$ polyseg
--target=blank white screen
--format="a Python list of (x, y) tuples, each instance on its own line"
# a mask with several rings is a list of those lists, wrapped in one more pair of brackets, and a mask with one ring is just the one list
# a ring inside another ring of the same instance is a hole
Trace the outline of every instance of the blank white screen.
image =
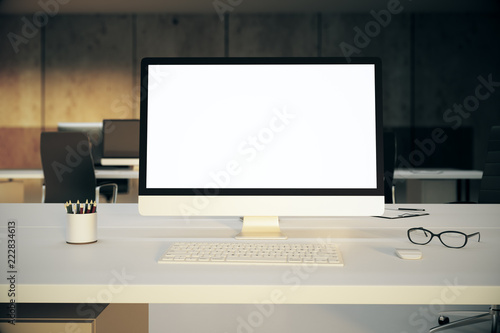
[(149, 73), (155, 73), (155, 78), (149, 77), (146, 188), (347, 188), (376, 188), (375, 65), (358, 64), (266, 65), (183, 65), (149, 65)]

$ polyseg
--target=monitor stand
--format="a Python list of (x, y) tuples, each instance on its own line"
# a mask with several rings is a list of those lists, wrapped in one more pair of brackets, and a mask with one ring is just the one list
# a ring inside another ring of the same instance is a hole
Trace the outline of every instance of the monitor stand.
[(237, 239), (244, 239), (242, 240), (251, 239), (269, 240), (278, 239), (287, 239), (287, 236), (281, 233), (279, 225), (279, 220), (277, 216), (243, 216), (243, 222), (242, 231), (234, 237)]

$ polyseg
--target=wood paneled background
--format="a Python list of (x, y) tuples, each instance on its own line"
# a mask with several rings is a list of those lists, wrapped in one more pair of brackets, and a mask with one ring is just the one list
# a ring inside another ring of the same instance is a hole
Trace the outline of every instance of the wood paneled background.
[[(139, 118), (139, 61), (146, 56), (344, 56), (340, 44), (345, 43), (355, 46), (356, 28), (363, 30), (376, 19), (369, 13), (267, 14), (230, 14), (222, 22), (215, 13), (194, 15), (76, 15), (62, 14), (51, 17), (46, 25), (29, 32), (29, 37), (13, 46), (8, 35), (26, 36), (25, 22), (32, 18), (28, 15), (1, 15), (0, 21), (0, 168), (40, 168), (39, 137), (40, 131), (54, 129), (58, 122), (84, 121), (98, 122), (105, 118)], [(393, 14), (389, 23), (371, 32), (372, 37), (352, 56), (380, 56), (384, 65), (384, 124), (389, 127), (406, 126), (450, 126), (443, 118), (444, 111), (475, 93), (479, 75), (500, 83), (500, 18), (499, 14), (405, 13)], [(489, 125), (500, 123), (500, 86), (493, 86), (490, 94), (469, 117), (463, 117), (463, 126), (474, 126), (474, 167), (481, 170)]]

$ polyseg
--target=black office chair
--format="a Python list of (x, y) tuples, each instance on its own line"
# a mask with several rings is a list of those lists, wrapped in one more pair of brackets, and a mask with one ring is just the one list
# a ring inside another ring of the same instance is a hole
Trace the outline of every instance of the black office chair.
[(491, 333), (500, 333), (500, 305), (495, 305), (490, 308), (488, 312), (467, 312), (473, 316), (449, 322), (449, 316), (454, 315), (462, 315), (465, 313), (462, 311), (450, 312), (445, 312), (440, 315), (438, 320), (439, 322), (439, 326), (434, 327), (429, 330), (429, 333), (433, 333), (445, 330), (452, 328), (455, 328), (487, 321), (491, 321)]
[(42, 202), (49, 203), (63, 203), (70, 200), (76, 203), (77, 201), (84, 202), (87, 200), (99, 201), (99, 194), (101, 187), (109, 186), (114, 188), (114, 194), (110, 202), (116, 203), (117, 193), (117, 184), (109, 184), (96, 186), (96, 180), (93, 160), (91, 153), (91, 145), (87, 135), (80, 132), (42, 132), (41, 137), (40, 146), (42, 166), (44, 175), (44, 186), (42, 198)]
[(479, 203), (500, 203), (500, 126), (492, 126), (490, 133), (490, 137), (488, 143), (487, 153), (479, 194)]
[(384, 141), (384, 189), (385, 203), (390, 204), (395, 203), (394, 182), (393, 183), (395, 165), (396, 163), (396, 141), (394, 132), (390, 131), (385, 131), (383, 139)]

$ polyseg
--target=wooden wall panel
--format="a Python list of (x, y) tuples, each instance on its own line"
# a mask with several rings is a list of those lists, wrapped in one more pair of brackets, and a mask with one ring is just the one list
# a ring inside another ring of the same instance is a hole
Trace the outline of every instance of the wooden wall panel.
[(41, 101), (40, 42), (40, 33), (39, 29), (32, 31), (23, 28), (25, 24), (22, 20), (25, 16), (0, 16), (0, 33), (1, 37), (0, 42), (0, 119), (2, 126), (17, 127), (41, 127)]
[[(384, 19), (384, 27), (370, 14), (322, 14), (322, 45), (321, 56), (348, 57), (380, 57), (383, 65), (383, 92), (384, 126), (389, 127), (410, 125), (410, 20), (407, 14), (400, 13)], [(368, 25), (369, 34), (365, 33)]]
[[(479, 83), (478, 75), (500, 83), (500, 43), (497, 36), (500, 31), (500, 16), (491, 14), (411, 14), (403, 12), (391, 16), (391, 21), (373, 34), (367, 46), (355, 45), (356, 27), (366, 32), (367, 24), (377, 21), (371, 13), (341, 14), (230, 14), (224, 23), (215, 13), (203, 15), (58, 15), (50, 19), (44, 33), (40, 29), (26, 30), (26, 21), (32, 18), (28, 15), (0, 15), (0, 35), (6, 36), (13, 32), (22, 38), (16, 53), (8, 37), (0, 40), (0, 168), (22, 168), (39, 167), (39, 133), (42, 128), (53, 128), (61, 121), (100, 121), (105, 118), (137, 118), (139, 114), (139, 61), (144, 56), (345, 56), (339, 44), (348, 43), (360, 49), (356, 56), (381, 56), (384, 67), (384, 121), (386, 126), (401, 126), (416, 125), (435, 126), (450, 125), (443, 118), (443, 113), (455, 103), (463, 103), (465, 98), (474, 94)], [(470, 117), (462, 119), (464, 125), (475, 126), (476, 167), (480, 168), (489, 125), (500, 123), (500, 95), (495, 85), (495, 90)], [(415, 64), (415, 118), (412, 120), (410, 100), (412, 47)], [(412, 46), (411, 31), (411, 17), (414, 15), (414, 42)]]
[(58, 122), (98, 122), (105, 118), (131, 118), (133, 114), (127, 97), (132, 94), (132, 78), (133, 72), (132, 61), (132, 17), (128, 15), (61, 15), (53, 18), (46, 27), (46, 35), (45, 124), (48, 127), (56, 127)]
[[(415, 15), (415, 84), (416, 116), (415, 126), (450, 127), (457, 130), (466, 126), (472, 126), (474, 130), (474, 168), (483, 169), (486, 148), (490, 126), (500, 124), (500, 90), (498, 86), (500, 79), (500, 43), (499, 39), (500, 29), (500, 16), (485, 14), (427, 14)], [(485, 81), (489, 81), (489, 75), (494, 83), (488, 85), (492, 91), (485, 87), (478, 77), (482, 77)], [(481, 98), (476, 97), (477, 93), (488, 97)], [(462, 108), (462, 112), (454, 112), (456, 104), (456, 110)], [(476, 91), (478, 85), (483, 87)], [(465, 103), (469, 103), (466, 109)]]
[[(443, 125), (443, 112), (455, 103), (462, 103), (465, 97), (476, 94), (474, 90), (479, 83), (478, 76), (487, 77), (489, 73), (494, 75), (493, 81), (500, 81), (500, 42), (498, 38), (500, 31), (500, 16), (476, 14), (418, 14), (415, 19), (415, 30), (416, 94), (416, 112), (422, 116), (417, 119), (419, 125)], [(489, 97), (495, 99), (500, 102), (500, 94), (495, 93)], [(471, 123), (477, 116), (464, 119), (464, 123)]]
[(0, 21), (0, 70), (0, 168), (35, 168), (40, 167), (39, 148), (40, 129), (42, 125), (41, 118), (41, 68), (40, 53), (41, 47), (40, 40), (41, 32), (35, 25), (33, 29), (29, 27), (29, 16), (13, 15), (1, 15)]
[(28, 168), (41, 168), (40, 149), (40, 136), (41, 130), (40, 128), (18, 127), (2, 127), (0, 130), (0, 169), (15, 169), (19, 168), (23, 169)]
[(257, 56), (265, 57), (267, 56), (276, 57), (280, 56), (284, 57), (311, 56), (313, 57), (318, 55), (318, 14), (236, 14), (234, 15), (229, 15), (228, 44), (228, 55), (232, 57), (241, 57), (246, 56), (250, 57)]
[(137, 42), (136, 53), (139, 62), (144, 57), (220, 57), (224, 56), (224, 25), (219, 20), (216, 15), (173, 15), (164, 14), (160, 15), (138, 15), (136, 27), (137, 31)]

